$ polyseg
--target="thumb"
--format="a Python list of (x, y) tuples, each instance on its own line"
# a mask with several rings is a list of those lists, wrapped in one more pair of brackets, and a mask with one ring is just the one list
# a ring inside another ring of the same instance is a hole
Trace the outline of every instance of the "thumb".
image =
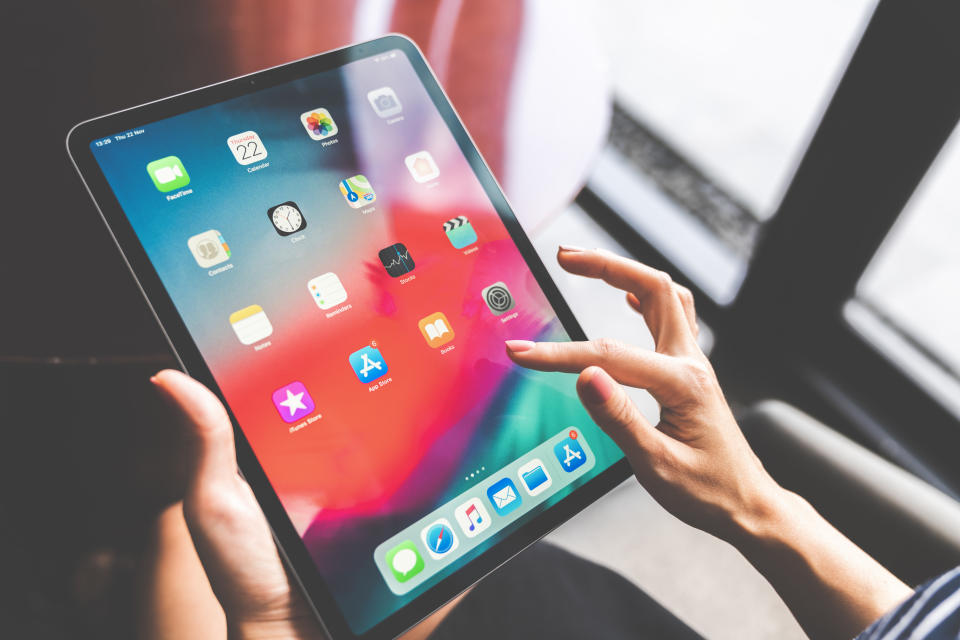
[(627, 456), (631, 463), (645, 461), (660, 454), (664, 446), (661, 433), (652, 427), (623, 389), (606, 371), (596, 366), (591, 366), (582, 371), (577, 381), (577, 390), (582, 403), (594, 420)]
[(163, 370), (151, 378), (152, 382), (182, 414), (188, 437), (192, 440), (194, 450), (192, 464), (189, 470), (191, 486), (215, 485), (233, 481), (237, 474), (237, 466), (232, 425), (222, 403), (212, 392), (199, 382), (181, 372), (173, 370)]

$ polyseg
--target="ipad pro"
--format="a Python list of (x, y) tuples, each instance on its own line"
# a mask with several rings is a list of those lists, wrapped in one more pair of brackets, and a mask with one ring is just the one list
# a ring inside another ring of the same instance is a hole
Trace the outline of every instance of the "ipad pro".
[(240, 469), (257, 495), (285, 558), (332, 638), (393, 638), (628, 476), (621, 453), (590, 419), (576, 396), (574, 375), (528, 371), (515, 366), (505, 355), (504, 339), (581, 340), (585, 338), (417, 47), (401, 36), (388, 36), (82, 123), (70, 131), (68, 150), (184, 368), (220, 395), (235, 424)]

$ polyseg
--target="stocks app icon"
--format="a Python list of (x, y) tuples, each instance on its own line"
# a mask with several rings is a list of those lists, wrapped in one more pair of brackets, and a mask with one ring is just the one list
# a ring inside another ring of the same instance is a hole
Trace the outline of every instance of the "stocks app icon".
[(378, 255), (382, 264), (390, 276), (395, 277), (399, 277), (410, 272), (415, 268), (415, 264), (409, 250), (401, 243), (396, 243), (379, 251)]
[(501, 315), (514, 308), (515, 304), (513, 297), (506, 285), (502, 282), (496, 282), (482, 290), (482, 296), (490, 311), (497, 316)]

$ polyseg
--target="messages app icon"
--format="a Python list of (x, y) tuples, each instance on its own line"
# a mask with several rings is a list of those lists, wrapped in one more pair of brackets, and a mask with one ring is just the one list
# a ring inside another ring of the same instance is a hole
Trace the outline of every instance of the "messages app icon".
[(495, 483), (487, 489), (487, 496), (491, 504), (498, 515), (507, 515), (521, 505), (521, 499), (519, 493), (511, 478), (505, 477)]
[(398, 582), (403, 583), (420, 573), (423, 569), (425, 565), (422, 557), (415, 546), (414, 542), (407, 540), (394, 547), (387, 552), (385, 556), (385, 561), (390, 569), (393, 576)]
[(169, 156), (149, 163), (146, 168), (156, 188), (161, 192), (168, 192), (185, 186), (190, 183), (190, 178), (182, 162), (175, 156)]

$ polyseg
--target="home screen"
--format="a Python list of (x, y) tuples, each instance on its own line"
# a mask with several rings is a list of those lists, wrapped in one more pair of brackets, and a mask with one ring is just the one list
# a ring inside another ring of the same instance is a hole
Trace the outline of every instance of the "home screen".
[(318, 569), (355, 632), (362, 633), (483, 552), (499, 538), (617, 461), (621, 454), (591, 421), (578, 402), (571, 375), (533, 372), (515, 367), (504, 354), (504, 339), (565, 340), (569, 338), (404, 52), (393, 51), (94, 141), (92, 151)]

